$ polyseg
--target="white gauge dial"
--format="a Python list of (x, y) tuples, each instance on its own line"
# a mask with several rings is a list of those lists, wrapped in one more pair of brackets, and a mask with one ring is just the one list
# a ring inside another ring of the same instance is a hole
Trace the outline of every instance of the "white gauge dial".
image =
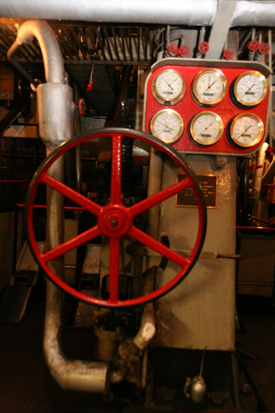
[(182, 118), (178, 113), (173, 110), (169, 109), (165, 109), (158, 112), (154, 115), (151, 121), (150, 126), (151, 133), (156, 137), (165, 142), (171, 144), (176, 142), (181, 136), (183, 132), (184, 127)]
[(223, 124), (221, 118), (216, 114), (212, 112), (202, 112), (196, 115), (192, 120), (190, 126), (190, 133), (194, 141), (199, 144), (205, 146), (213, 145), (215, 143), (219, 140), (223, 132)]
[(235, 144), (241, 147), (251, 147), (259, 143), (263, 137), (264, 131), (264, 127), (263, 123), (259, 117), (253, 114), (242, 114), (235, 117), (232, 122), (230, 128), (230, 135)]
[(195, 99), (201, 104), (211, 106), (215, 105), (220, 102), (223, 98), (227, 90), (227, 81), (224, 75), (220, 70), (216, 69), (207, 69), (198, 73), (194, 79), (192, 85), (192, 92)]
[(179, 102), (183, 98), (186, 89), (186, 85), (184, 80), (180, 73), (172, 69), (167, 69), (159, 73), (155, 78), (152, 84), (152, 92), (154, 97), (159, 103), (164, 104), (165, 102), (169, 102), (173, 105)]
[(255, 106), (259, 104), (265, 97), (267, 92), (267, 82), (265, 77), (260, 73), (256, 71), (250, 71), (244, 73), (237, 78), (234, 84), (234, 95), (238, 102), (245, 106)]

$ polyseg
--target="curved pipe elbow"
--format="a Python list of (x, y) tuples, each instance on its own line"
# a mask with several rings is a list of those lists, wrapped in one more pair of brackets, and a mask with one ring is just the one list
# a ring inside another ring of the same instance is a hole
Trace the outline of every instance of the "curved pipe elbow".
[(46, 361), (52, 375), (59, 385), (64, 389), (79, 391), (84, 391), (96, 393), (105, 393), (108, 389), (108, 385), (109, 367), (108, 363), (103, 362), (99, 362), (76, 360), (67, 360), (60, 351), (59, 346), (55, 344), (51, 347), (44, 344), (44, 349)]
[(148, 303), (144, 308), (144, 310), (141, 317), (140, 328), (138, 332), (134, 338), (133, 341), (137, 348), (141, 349), (139, 350), (143, 350), (146, 348), (153, 338), (155, 336), (156, 330), (155, 322), (154, 307), (152, 303)]
[(49, 281), (47, 281), (46, 313), (45, 316), (44, 341), (44, 351), (46, 362), (53, 377), (63, 389), (86, 391), (96, 393), (103, 393), (108, 389), (109, 381), (109, 364), (105, 362), (101, 362), (74, 360), (70, 360), (65, 357), (62, 351), (60, 343), (61, 322), (62, 296), (62, 292)]
[(37, 40), (41, 49), (44, 63), (46, 82), (50, 83), (65, 84), (65, 74), (63, 62), (63, 59), (58, 42), (51, 27), (45, 21), (33, 20), (24, 22), (19, 28), (16, 40), (8, 52), (8, 58), (12, 57), (11, 56), (20, 45), (26, 43), (30, 43), (33, 39), (34, 36)]

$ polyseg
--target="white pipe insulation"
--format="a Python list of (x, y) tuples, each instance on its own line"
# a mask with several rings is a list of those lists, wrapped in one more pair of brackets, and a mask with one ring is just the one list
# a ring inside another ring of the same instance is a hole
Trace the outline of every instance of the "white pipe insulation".
[[(211, 26), (214, 22), (219, 0), (174, 0), (173, 4), (166, 0), (111, 0), (82, 0), (80, 5), (79, 0), (7, 0), (0, 0), (0, 16), (6, 18), (39, 19), (62, 20), (85, 21), (100, 23), (128, 23), (161, 24), (199, 26)], [(273, 27), (275, 24), (275, 2), (262, 0), (238, 0), (236, 8), (230, 23), (230, 27), (241, 26), (264, 26)]]
[[(65, 84), (65, 74), (62, 55), (56, 38), (50, 26), (44, 21), (27, 21), (20, 26), (17, 38), (8, 52), (8, 57), (12, 64), (17, 65), (13, 55), (17, 49), (23, 43), (30, 43), (36, 37), (42, 52), (45, 71), (45, 76), (47, 83), (41, 84), (37, 87), (37, 98), (40, 136), (45, 144), (47, 156), (62, 142), (71, 139), (73, 131), (73, 91), (71, 87)], [(51, 373), (61, 387), (67, 389), (94, 392), (106, 392), (108, 385), (109, 363), (77, 360), (69, 360), (63, 354), (60, 341), (63, 294), (52, 282), (47, 280), (47, 288), (44, 339), (44, 352), (46, 361)], [(47, 187), (47, 213), (46, 246), (48, 251), (64, 242), (64, 235), (63, 196), (52, 188)], [(59, 157), (48, 170), (48, 174), (63, 183), (63, 157)], [(63, 278), (63, 261), (60, 257), (49, 264), (56, 274)]]

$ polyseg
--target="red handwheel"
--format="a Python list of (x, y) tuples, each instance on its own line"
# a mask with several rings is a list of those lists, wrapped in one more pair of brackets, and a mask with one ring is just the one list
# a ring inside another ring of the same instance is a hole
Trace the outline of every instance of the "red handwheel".
[[(170, 147), (151, 135), (122, 128), (101, 129), (89, 133), (82, 134), (60, 145), (41, 165), (33, 177), (27, 194), (24, 221), (26, 232), (30, 247), (36, 260), (50, 279), (59, 287), (76, 298), (90, 304), (107, 307), (127, 307), (144, 303), (158, 298), (165, 294), (181, 282), (188, 274), (199, 256), (205, 238), (206, 226), (206, 210), (203, 195), (199, 184), (195, 176), (181, 156)], [(172, 158), (183, 171), (186, 178), (130, 207), (123, 206), (121, 199), (122, 137), (143, 140)], [(77, 145), (95, 138), (112, 137), (112, 150), (110, 196), (110, 203), (103, 207), (50, 176), (47, 172), (52, 164), (62, 155)], [(158, 241), (139, 229), (134, 224), (134, 218), (143, 212), (161, 202), (173, 196), (186, 188), (193, 188), (197, 200), (199, 221), (196, 241), (190, 256), (186, 258), (168, 248)], [(34, 232), (33, 219), (34, 200), (40, 183), (46, 184), (97, 217), (97, 224), (80, 234), (45, 253), (41, 253), (38, 247)], [(131, 299), (119, 300), (119, 269), (120, 239), (125, 236), (131, 237), (170, 260), (179, 265), (181, 269), (177, 275), (165, 285), (147, 295)], [(85, 243), (89, 242), (100, 235), (109, 236), (109, 299), (106, 300), (89, 296), (68, 285), (50, 268), (49, 263), (56, 258)]]

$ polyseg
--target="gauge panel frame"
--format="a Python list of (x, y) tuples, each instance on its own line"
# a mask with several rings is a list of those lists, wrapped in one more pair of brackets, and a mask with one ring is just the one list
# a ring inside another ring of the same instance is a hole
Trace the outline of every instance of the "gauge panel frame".
[[(227, 92), (228, 88), (228, 84), (227, 79), (223, 72), (220, 69), (216, 68), (208, 68), (202, 70), (198, 73), (197, 74), (193, 80), (191, 86), (191, 90), (194, 100), (196, 100), (199, 104), (204, 106), (211, 107), (215, 106), (222, 101), (222, 100)], [(221, 79), (223, 87), (223, 88), (222, 92), (218, 98), (210, 100), (204, 99), (200, 96), (196, 88), (197, 85), (199, 80), (203, 75), (207, 74), (209, 73), (215, 73), (219, 79)]]
[[(168, 107), (157, 102), (152, 94), (151, 88), (152, 82), (156, 75), (163, 70), (170, 68), (178, 71), (184, 78), (186, 82), (186, 92), (183, 98), (180, 102), (173, 106), (173, 109), (181, 115), (185, 126), (182, 136), (171, 146), (180, 152), (189, 153), (222, 155), (237, 156), (243, 156), (255, 152), (264, 140), (266, 133), (267, 110), (269, 94), (268, 92), (262, 102), (257, 106), (250, 109), (236, 104), (232, 98), (231, 90), (235, 79), (242, 74), (252, 70), (257, 70), (266, 77), (270, 74), (269, 69), (264, 65), (258, 62), (239, 61), (211, 60), (172, 58), (166, 58), (157, 62), (151, 67), (151, 71), (147, 77), (144, 90), (143, 121), (142, 127), (145, 132), (150, 133), (150, 122), (155, 113)], [(191, 85), (196, 75), (201, 71), (210, 67), (213, 68), (221, 69), (227, 79), (228, 84), (228, 88), (224, 98), (214, 107), (202, 107), (198, 102), (194, 101), (191, 90)], [(237, 147), (234, 143), (228, 136), (228, 126), (234, 117), (240, 114), (248, 111), (258, 116), (262, 121), (264, 125), (264, 133), (261, 141), (252, 147), (246, 148)], [(224, 129), (221, 137), (215, 144), (207, 146), (199, 146), (190, 136), (189, 128), (190, 120), (200, 111), (213, 111), (220, 116), (223, 122)]]
[[(161, 104), (169, 103), (173, 106), (180, 102), (183, 98), (186, 92), (186, 82), (184, 78), (178, 70), (169, 68), (162, 71), (155, 76), (151, 87), (152, 94), (156, 101)], [(183, 84), (181, 91), (177, 97), (170, 99), (172, 98), (165, 98), (160, 95), (157, 90), (157, 82), (158, 78), (165, 72), (172, 72), (176, 73), (180, 77), (182, 81), (182, 86)]]
[[(252, 107), (254, 107), (258, 105), (263, 101), (266, 96), (268, 89), (268, 85), (265, 76), (264, 76), (259, 72), (255, 70), (251, 70), (243, 73), (236, 78), (234, 84), (233, 90), (234, 98), (243, 106), (247, 108)], [(243, 100), (238, 96), (237, 87), (239, 83), (245, 76), (252, 75), (252, 74), (260, 79), (264, 85), (263, 90), (264, 88), (261, 98), (252, 103), (248, 103)]]
[[(150, 122), (150, 132), (153, 136), (167, 144), (171, 144), (171, 145), (175, 143), (179, 140), (183, 133), (184, 129), (184, 123), (182, 118), (179, 113), (174, 110), (174, 109), (167, 108), (159, 111), (155, 113)], [(158, 137), (155, 131), (154, 124), (157, 118), (163, 113), (172, 114), (178, 119), (180, 129), (176, 136), (171, 140), (165, 140)]]

